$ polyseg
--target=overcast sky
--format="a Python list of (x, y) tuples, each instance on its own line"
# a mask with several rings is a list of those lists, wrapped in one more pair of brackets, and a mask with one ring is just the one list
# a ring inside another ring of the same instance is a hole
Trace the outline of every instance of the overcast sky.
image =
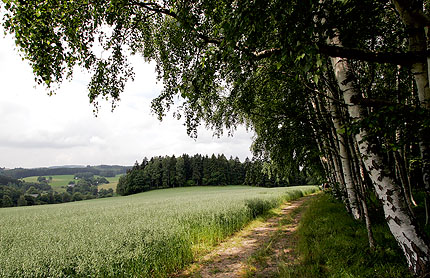
[(252, 135), (243, 128), (239, 128), (232, 137), (225, 136), (218, 138), (212, 136), (212, 132), (204, 129), (199, 129), (199, 137), (195, 140), (187, 136), (186, 130), (181, 121), (177, 121), (170, 116), (160, 123), (150, 111), (150, 101), (160, 93), (162, 84), (157, 84), (154, 71), (154, 65), (147, 64), (139, 57), (132, 57), (136, 75), (135, 81), (128, 83), (117, 108), (111, 113), (110, 103), (104, 102), (97, 118), (92, 114), (93, 106), (89, 103), (86, 87), (90, 76), (80, 71), (76, 71), (72, 82), (64, 82), (55, 96), (49, 97), (43, 87), (35, 85), (33, 73), (27, 61), (22, 61), (16, 49), (11, 36), (3, 37), (3, 29), (0, 28), (0, 91), (0, 167), (12, 168), (19, 167), (29, 168), (62, 165), (93, 165), (108, 164), (131, 165), (136, 161), (141, 161), (143, 157), (150, 157), (158, 155), (204, 154), (223, 153), (227, 156), (238, 156), (241, 160), (252, 156), (249, 150)]

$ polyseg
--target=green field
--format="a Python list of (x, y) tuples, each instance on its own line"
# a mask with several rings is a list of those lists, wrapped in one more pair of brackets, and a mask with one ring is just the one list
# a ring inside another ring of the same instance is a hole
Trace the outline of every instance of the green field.
[(124, 174), (120, 174), (113, 177), (106, 177), (106, 178), (109, 182), (109, 184), (103, 184), (98, 186), (99, 189), (107, 189), (112, 188), (114, 191), (115, 193), (119, 178)]
[[(66, 191), (67, 186), (69, 182), (74, 180), (74, 175), (53, 175), (52, 178), (52, 182), (49, 183), (54, 191), (61, 193)], [(103, 184), (99, 186), (99, 189), (107, 189), (111, 188), (115, 191), (120, 177), (122, 174), (118, 175), (114, 176), (116, 177), (109, 177), (105, 178), (109, 181), (109, 184)], [(29, 182), (37, 182), (37, 180), (38, 176), (33, 176), (29, 177), (23, 178), (24, 181)], [(47, 179), (50, 176), (46, 176)], [(94, 176), (97, 177), (99, 176)]]
[(277, 206), (282, 202), (316, 191), (317, 187), (264, 188), (241, 186), (229, 186), (225, 187), (193, 187), (158, 190), (129, 196), (76, 202), (63, 204), (26, 207), (0, 208), (0, 277), (163, 277), (191, 262), (197, 250), (216, 243), (244, 226), (257, 215)]

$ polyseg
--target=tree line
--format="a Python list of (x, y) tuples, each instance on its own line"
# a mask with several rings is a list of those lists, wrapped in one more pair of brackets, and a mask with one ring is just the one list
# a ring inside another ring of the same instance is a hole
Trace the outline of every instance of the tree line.
[(18, 168), (10, 169), (0, 168), (0, 174), (18, 179), (34, 176), (43, 176), (66, 175), (73, 175), (78, 172), (89, 172), (95, 175), (106, 177), (113, 177), (119, 174), (123, 174), (131, 167), (125, 166), (119, 166), (115, 165), (113, 166), (107, 165), (93, 166), (89, 166), (83, 167), (61, 167), (39, 168)]
[(271, 171), (267, 168), (265, 171), (266, 162), (255, 158), (251, 160), (247, 158), (242, 162), (237, 158), (230, 157), (228, 160), (223, 154), (210, 156), (198, 154), (192, 156), (184, 154), (178, 157), (172, 156), (155, 156), (150, 159), (144, 158), (141, 164), (136, 162), (132, 169), (128, 170), (125, 176), (120, 177), (116, 192), (121, 195), (127, 195), (146, 191), (154, 189), (169, 188), (188, 186), (207, 186), (230, 185), (246, 185), (267, 187), (297, 185), (316, 181), (316, 179), (310, 176), (306, 176), (307, 173), (298, 171), (293, 175), (288, 176), (283, 173)]
[[(174, 116), (184, 120), (189, 135), (196, 136), (198, 126), (203, 123), (220, 135), (226, 128), (230, 133), (240, 124), (245, 124), (256, 131), (252, 148), (255, 155), (265, 158), (265, 169), (293, 174), (296, 170), (318, 172), (325, 178), (330, 191), (345, 203), (345, 207), (356, 220), (367, 223), (370, 249), (379, 244), (372, 236), (371, 220), (380, 211), (399, 246), (412, 273), (425, 278), (430, 272), (430, 242), (427, 233), (430, 215), (430, 73), (429, 69), (430, 21), (430, 1), (414, 0), (351, 0), (347, 1), (327, 0), (318, 1), (304, 0), (267, 0), (137, 1), (120, 0), (99, 2), (77, 1), (28, 3), (20, 1), (5, 3), (6, 16), (3, 23), (5, 30), (15, 35), (15, 41), (33, 68), (37, 82), (48, 87), (71, 76), (77, 64), (94, 74), (88, 86), (90, 100), (97, 110), (100, 99), (109, 99), (114, 106), (125, 86), (127, 79), (134, 77), (127, 53), (138, 53), (155, 62), (158, 77), (163, 80), (164, 89), (152, 103), (152, 108), (161, 120), (174, 105), (178, 108)], [(95, 39), (112, 55), (102, 58), (92, 52)], [(106, 33), (106, 26), (111, 26), (111, 32)]]

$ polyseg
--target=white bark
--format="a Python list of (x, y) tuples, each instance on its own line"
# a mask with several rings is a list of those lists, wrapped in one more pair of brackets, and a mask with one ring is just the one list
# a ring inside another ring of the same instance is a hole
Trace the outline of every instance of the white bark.
[(361, 218), (357, 195), (356, 190), (356, 186), (352, 174), (350, 157), (347, 146), (348, 142), (345, 138), (344, 134), (339, 134), (342, 127), (339, 118), (335, 105), (330, 98), (330, 112), (332, 116), (332, 121), (334, 126), (337, 133), (335, 138), (338, 142), (337, 143), (339, 151), (340, 160), (346, 188), (350, 209), (353, 216), (356, 220)]
[[(339, 193), (340, 197), (346, 206), (347, 211), (350, 212), (350, 208), (344, 194), (346, 191), (344, 178), (342, 173), (342, 169), (339, 165), (340, 163), (338, 159), (338, 146), (333, 146), (334, 142), (332, 139), (332, 132), (326, 132), (322, 135), (321, 131), (317, 131), (315, 126), (311, 126), (319, 149), (322, 154), (324, 154), (324, 159), (321, 160), (327, 163), (331, 175), (333, 184), (332, 188), (334, 192)], [(311, 99), (311, 106), (308, 107), (309, 113), (315, 114), (318, 122), (323, 121), (318, 99)], [(338, 186), (338, 188), (334, 187), (335, 182)]]
[[(407, 207), (406, 202), (400, 188), (395, 182), (388, 169), (384, 167), (381, 154), (378, 150), (378, 146), (372, 145), (367, 141), (368, 136), (364, 129), (360, 129), (356, 137), (359, 147), (359, 151), (362, 159), (372, 181), (376, 194), (382, 203), (386, 221), (391, 231), (402, 250), (407, 260), (409, 267), (415, 274), (422, 275), (428, 274), (430, 267), (430, 248), (424, 236), (420, 233), (413, 217), (410, 213)], [(344, 100), (348, 107), (349, 116), (354, 120), (361, 120), (364, 116), (364, 110), (360, 105), (354, 104), (353, 98), (360, 98), (361, 96), (353, 86), (352, 78), (348, 76), (349, 72), (348, 62), (344, 59), (338, 58), (331, 58), (332, 63), (336, 78), (340, 88), (343, 93)], [(338, 45), (342, 45), (336, 36), (331, 42)]]
[(359, 181), (359, 189), (362, 197), (360, 198), (362, 203), (363, 212), (363, 216), (365, 220), (368, 237), (369, 247), (372, 249), (374, 249), (376, 245), (375, 242), (371, 226), (371, 222), (367, 205), (366, 200), (367, 193), (366, 192), (366, 174), (367, 172), (364, 166), (361, 158), (359, 154), (359, 148), (357, 143), (354, 139), (351, 152), (357, 167), (358, 167), (357, 172), (358, 177)]

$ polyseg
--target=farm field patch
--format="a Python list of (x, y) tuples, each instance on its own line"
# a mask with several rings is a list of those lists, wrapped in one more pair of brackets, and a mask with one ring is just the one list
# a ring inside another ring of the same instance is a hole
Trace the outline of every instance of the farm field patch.
[(115, 192), (119, 179), (123, 174), (119, 174), (114, 177), (106, 177), (106, 179), (110, 182), (107, 184), (102, 184), (98, 186), (98, 189), (108, 189), (112, 188)]
[(228, 186), (224, 187), (193, 187), (158, 190), (129, 196), (32, 207), (0, 208), (0, 218), (2, 222), (0, 229), (0, 277), (74, 277), (78, 276), (97, 277), (144, 277), (149, 276), (164, 277), (191, 262), (195, 253), (200, 247), (215, 244), (244, 226), (256, 216), (288, 200), (316, 191), (317, 187), (307, 186), (283, 188), (265, 188), (242, 186)]
[[(49, 183), (54, 191), (61, 193), (66, 191), (67, 186), (69, 182), (74, 180), (74, 175), (52, 175), (52, 181), (50, 182)], [(112, 188), (115, 192), (120, 176), (123, 174), (119, 174), (114, 177), (109, 177), (105, 178), (109, 181), (109, 184), (103, 184), (98, 186), (98, 189), (107, 189)], [(23, 178), (24, 181), (29, 182), (37, 182), (37, 180), (38, 176), (33, 176), (29, 177)], [(47, 179), (50, 176), (46, 176)], [(98, 177), (100, 176), (96, 176), (94, 177)]]
[[(54, 175), (50, 177), (52, 177), (52, 181), (50, 182), (49, 183), (54, 191), (61, 193), (66, 191), (67, 186), (69, 182), (74, 180), (74, 175)], [(29, 177), (23, 178), (24, 181), (29, 182), (38, 182), (37, 180), (38, 176), (33, 176)], [(46, 176), (47, 179), (50, 176)]]

